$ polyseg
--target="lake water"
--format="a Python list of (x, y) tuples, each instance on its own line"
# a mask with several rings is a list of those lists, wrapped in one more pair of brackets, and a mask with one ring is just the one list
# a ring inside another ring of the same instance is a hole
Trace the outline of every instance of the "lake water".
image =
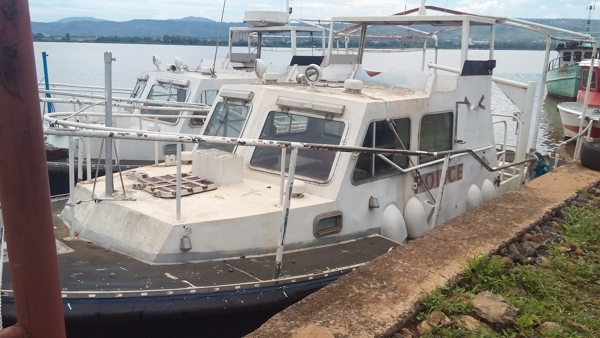
[[(48, 54), (49, 80), (54, 83), (68, 83), (104, 86), (104, 52), (111, 52), (116, 60), (113, 64), (113, 87), (130, 88), (134, 86), (137, 77), (141, 72), (151, 70), (155, 68), (152, 62), (152, 56), (157, 55), (162, 59), (163, 67), (174, 62), (172, 57), (177, 56), (190, 67), (195, 67), (202, 59), (205, 66), (212, 66), (216, 48), (205, 46), (143, 45), (115, 44), (34, 42), (36, 66), (39, 81), (43, 78), (42, 51)], [(539, 85), (544, 67), (544, 51), (507, 51), (501, 50), (494, 53), (497, 65), (493, 75), (521, 82), (536, 81)], [(563, 138), (563, 133), (559, 115), (556, 110), (557, 101), (551, 98), (544, 99), (538, 142), (538, 149), (543, 152), (552, 151)], [(364, 66), (376, 70), (385, 70), (390, 67), (405, 68), (412, 66), (413, 70), (421, 70), (422, 52), (409, 51), (405, 52), (372, 52), (365, 54)], [(492, 109), (499, 114), (512, 114), (518, 110), (495, 86), (492, 99)], [(438, 64), (456, 67), (460, 58), (460, 50), (439, 50)], [(263, 59), (268, 62), (276, 59), (282, 55), (281, 50), (263, 50)], [(469, 57), (475, 59), (487, 59), (487, 51), (476, 51), (470, 51)], [(217, 59), (223, 59), (227, 53), (227, 46), (218, 48)], [(510, 123), (509, 140), (514, 140), (516, 127), (515, 123)], [(427, 51), (426, 64), (433, 61), (433, 51)], [(302, 53), (320, 55), (320, 50), (304, 50)], [(496, 138), (501, 140), (501, 131), (496, 131)], [(239, 47), (237, 51), (247, 51), (247, 48)], [(537, 106), (537, 97), (534, 104)]]

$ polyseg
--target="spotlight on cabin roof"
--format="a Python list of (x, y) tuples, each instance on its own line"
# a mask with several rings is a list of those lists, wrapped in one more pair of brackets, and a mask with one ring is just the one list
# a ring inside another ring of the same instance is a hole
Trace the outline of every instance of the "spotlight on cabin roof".
[(155, 55), (153, 55), (152, 60), (154, 64), (157, 68), (156, 67), (156, 71), (160, 71), (160, 69), (159, 65), (161, 64), (161, 60), (159, 56)]
[(254, 63), (254, 69), (256, 74), (258, 78), (262, 78), (262, 77), (265, 73), (267, 69), (267, 66), (265, 62), (260, 59), (256, 59)]
[(174, 63), (177, 71), (180, 72), (183, 66), (183, 62), (179, 57), (175, 56), (174, 59)]

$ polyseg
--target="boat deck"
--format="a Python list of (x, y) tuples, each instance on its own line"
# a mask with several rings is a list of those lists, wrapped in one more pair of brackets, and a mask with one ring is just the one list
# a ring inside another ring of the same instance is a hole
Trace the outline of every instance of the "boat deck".
[[(249, 289), (296, 282), (303, 279), (310, 280), (343, 274), (383, 254), (399, 244), (377, 235), (343, 243), (306, 250), (285, 253), (283, 257), (282, 276), (279, 280), (272, 280), (275, 256), (246, 257), (230, 260), (209, 261), (162, 265), (152, 265), (113, 251), (98, 246), (90, 242), (79, 240), (67, 241), (63, 239), (69, 235), (68, 229), (58, 216), (64, 205), (66, 199), (57, 199), (52, 201), (56, 239), (75, 251), (58, 255), (63, 298), (73, 298), (135, 297), (214, 292), (219, 291)], [(11, 295), (12, 286), (10, 278), (10, 269), (5, 262), (2, 290), (4, 295)]]

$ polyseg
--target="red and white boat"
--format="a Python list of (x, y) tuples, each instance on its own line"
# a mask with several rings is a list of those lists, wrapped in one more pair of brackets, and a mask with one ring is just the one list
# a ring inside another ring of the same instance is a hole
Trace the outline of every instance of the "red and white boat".
[[(590, 60), (580, 62), (581, 70), (581, 78), (576, 102), (564, 102), (557, 105), (557, 109), (560, 114), (565, 137), (574, 137), (580, 130), (581, 118), (583, 110), (586, 87), (590, 70), (591, 64)], [(590, 121), (594, 121), (591, 128), (590, 137), (594, 139), (600, 139), (600, 86), (598, 83), (598, 72), (600, 71), (596, 60), (592, 74), (592, 80), (590, 86), (588, 105), (584, 116), (585, 120), (583, 124), (584, 129)]]

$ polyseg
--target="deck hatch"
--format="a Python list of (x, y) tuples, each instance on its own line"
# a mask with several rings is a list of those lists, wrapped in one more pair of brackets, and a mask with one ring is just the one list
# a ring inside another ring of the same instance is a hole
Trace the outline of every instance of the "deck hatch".
[[(147, 191), (156, 197), (163, 198), (176, 198), (176, 175), (162, 175), (164, 176), (159, 176), (143, 178), (139, 178), (133, 186), (134, 189)], [(181, 196), (190, 195), (216, 189), (216, 185), (212, 182), (194, 175), (182, 174), (181, 181)]]

